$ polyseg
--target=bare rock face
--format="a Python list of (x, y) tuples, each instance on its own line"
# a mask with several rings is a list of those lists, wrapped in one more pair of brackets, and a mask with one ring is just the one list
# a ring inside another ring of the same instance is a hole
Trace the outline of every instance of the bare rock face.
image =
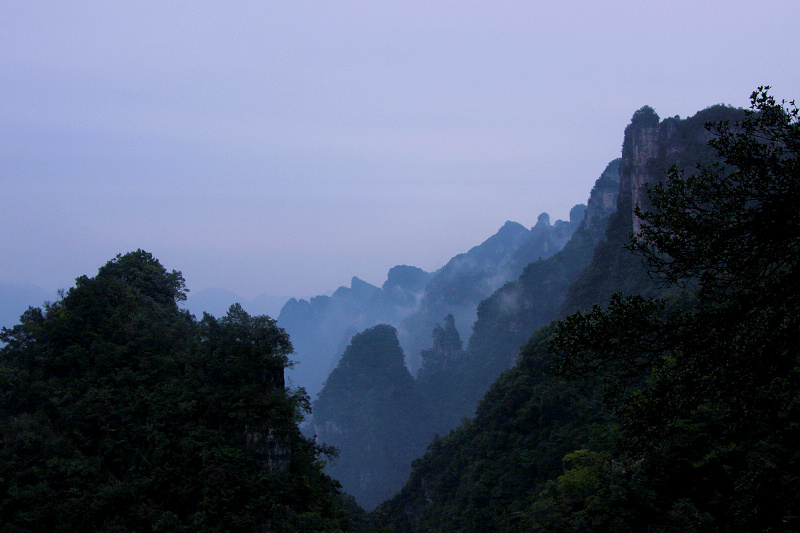
[(633, 211), (636, 207), (646, 208), (647, 185), (658, 181), (659, 177), (653, 175), (650, 162), (659, 156), (659, 117), (651, 107), (645, 105), (633, 115), (631, 123), (625, 129), (620, 176), (620, 205), (630, 209), (635, 234), (639, 232), (639, 222)]
[(255, 427), (246, 426), (245, 435), (245, 445), (248, 450), (252, 450), (257, 454), (258, 460), (269, 472), (289, 472), (292, 448), (288, 440), (277, 435), (273, 428), (267, 425), (263, 425)]
[(714, 161), (716, 152), (707, 145), (712, 136), (706, 127), (707, 123), (726, 121), (733, 123), (744, 118), (743, 110), (723, 105), (716, 105), (707, 108), (688, 118), (672, 117), (661, 120), (651, 107), (645, 106), (635, 112), (630, 123), (625, 130), (620, 173), (619, 212), (629, 216), (634, 234), (640, 231), (640, 222), (634, 212), (636, 206), (645, 211), (650, 209), (648, 189), (664, 179), (667, 171), (673, 165), (689, 173), (694, 172), (698, 164), (708, 164)]
[(620, 191), (620, 175), (621, 159), (617, 158), (609, 163), (601, 175), (596, 181), (594, 186), (591, 191), (589, 199), (587, 203), (587, 209), (584, 223), (587, 229), (593, 232), (604, 232), (607, 224), (608, 216), (616, 211), (617, 207), (617, 201)]

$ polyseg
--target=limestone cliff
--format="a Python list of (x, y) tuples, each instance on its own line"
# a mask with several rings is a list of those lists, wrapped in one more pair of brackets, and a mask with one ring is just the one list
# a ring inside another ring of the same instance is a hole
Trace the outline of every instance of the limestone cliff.
[(616, 211), (618, 198), (620, 187), (620, 173), (621, 159), (619, 158), (610, 162), (599, 178), (596, 181), (591, 191), (587, 206), (585, 225), (587, 229), (602, 234), (605, 230), (609, 216)]
[(625, 129), (622, 153), (619, 199), (620, 205), (625, 207), (625, 211), (631, 211), (633, 231), (638, 231), (638, 222), (633, 214), (633, 208), (637, 206), (644, 207), (647, 196), (647, 185), (658, 181), (657, 177), (652, 175), (649, 163), (659, 155), (659, 117), (651, 107), (645, 106), (634, 113), (631, 122)]
[(687, 172), (693, 172), (698, 164), (707, 164), (713, 162), (715, 152), (707, 145), (712, 135), (704, 125), (710, 122), (742, 120), (743, 110), (721, 105), (717, 105), (705, 109), (688, 118), (670, 117), (662, 121), (651, 107), (645, 106), (635, 112), (630, 123), (625, 130), (620, 173), (620, 204), (631, 217), (631, 226), (634, 233), (639, 232), (639, 222), (633, 211), (636, 206), (645, 210), (649, 209), (648, 189), (663, 180), (668, 169), (674, 165)]
[(597, 247), (591, 262), (571, 286), (560, 315), (564, 316), (589, 307), (594, 304), (603, 304), (615, 292), (653, 294), (659, 289), (648, 277), (639, 259), (624, 248), (641, 227), (634, 210), (638, 207), (643, 210), (650, 209), (648, 190), (663, 180), (669, 168), (673, 166), (691, 173), (700, 164), (713, 163), (715, 153), (708, 145), (710, 134), (704, 125), (709, 122), (740, 120), (743, 116), (742, 110), (716, 104), (688, 118), (673, 117), (661, 120), (651, 107), (645, 106), (634, 113), (630, 123), (625, 129), (619, 173), (619, 191), (616, 213), (610, 217), (604, 238)]

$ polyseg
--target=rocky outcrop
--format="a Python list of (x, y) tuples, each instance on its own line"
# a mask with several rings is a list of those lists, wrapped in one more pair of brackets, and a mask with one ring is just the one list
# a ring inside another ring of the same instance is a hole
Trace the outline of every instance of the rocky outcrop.
[(591, 191), (587, 206), (585, 225), (588, 230), (602, 234), (605, 230), (609, 216), (616, 211), (618, 197), (620, 193), (620, 168), (622, 159), (618, 158), (610, 162), (595, 183)]
[(651, 209), (648, 190), (665, 179), (667, 171), (673, 166), (690, 173), (696, 170), (698, 164), (710, 164), (714, 162), (716, 152), (708, 145), (711, 135), (705, 126), (710, 122), (728, 121), (735, 122), (743, 117), (743, 110), (716, 104), (688, 118), (673, 117), (661, 120), (651, 107), (645, 106), (636, 111), (625, 130), (619, 174), (619, 193), (616, 212), (608, 220), (608, 226), (603, 239), (598, 245), (591, 262), (570, 287), (564, 304), (559, 315), (563, 316), (586, 309), (595, 304), (604, 305), (613, 293), (655, 295), (660, 288), (647, 274), (639, 257), (633, 255), (625, 248), (631, 237), (639, 232), (642, 223), (635, 213), (636, 206), (645, 212)]
[(662, 120), (651, 107), (645, 106), (634, 113), (630, 123), (625, 129), (620, 172), (620, 210), (630, 216), (632, 232), (638, 234), (640, 223), (633, 210), (637, 207), (643, 210), (650, 209), (648, 189), (665, 179), (666, 171), (673, 165), (687, 172), (693, 172), (698, 164), (708, 164), (714, 161), (716, 151), (707, 145), (712, 136), (705, 124), (723, 121), (734, 122), (743, 118), (743, 110), (723, 105), (716, 105), (705, 109), (688, 118), (672, 117)]
[(273, 428), (267, 425), (263, 425), (258, 427), (246, 427), (245, 436), (245, 447), (255, 453), (258, 462), (267, 469), (268, 472), (288, 472), (291, 459), (291, 444), (287, 438), (282, 438), (277, 436)]
[(633, 212), (634, 207), (645, 207), (647, 195), (647, 185), (655, 181), (651, 171), (650, 161), (658, 157), (659, 151), (659, 117), (650, 106), (645, 106), (634, 113), (631, 122), (625, 129), (622, 153), (619, 200), (621, 205), (625, 206), (626, 211), (630, 210), (634, 231), (638, 231), (639, 223)]

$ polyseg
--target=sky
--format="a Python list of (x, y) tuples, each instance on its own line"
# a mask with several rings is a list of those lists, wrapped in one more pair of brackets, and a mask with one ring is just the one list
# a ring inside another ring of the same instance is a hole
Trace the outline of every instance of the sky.
[(583, 203), (606, 164), (620, 155), (624, 128), (637, 108), (650, 104), (661, 117), (688, 116), (718, 102), (747, 108), (752, 90), (768, 84), (777, 98), (800, 99), (800, 2), (687, 1), (551, 2), (536, 1), (272, 2), (139, 1), (135, 2), (0, 1), (0, 282), (34, 284), (51, 291), (72, 286), (77, 276), (90, 275), (117, 254), (141, 248), (154, 254), (168, 270), (181, 270), (191, 291), (222, 287), (249, 299), (257, 295), (308, 297), (349, 284), (352, 275), (381, 286), (390, 267), (406, 263), (431, 271), (495, 233), (509, 219), (532, 227), (542, 211), (565, 220), (572, 205)]

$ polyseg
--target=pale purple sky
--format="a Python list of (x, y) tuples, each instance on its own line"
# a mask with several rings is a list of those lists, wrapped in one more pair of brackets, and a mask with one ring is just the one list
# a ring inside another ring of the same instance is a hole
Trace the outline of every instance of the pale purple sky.
[(619, 156), (624, 127), (636, 109), (648, 103), (662, 116), (688, 116), (716, 102), (745, 107), (754, 88), (769, 83), (778, 98), (800, 98), (800, 2), (687, 1), (563, 2), (198, 2), (39, 2), (0, 0), (0, 282), (29, 282), (50, 290), (69, 287), (78, 275), (90, 274), (118, 253), (143, 248), (153, 253), (168, 268), (182, 270), (190, 289), (227, 288), (249, 298), (259, 294), (309, 296), (347, 285), (353, 275), (380, 286), (390, 266), (409, 263), (431, 271), (490, 236), (508, 219), (532, 227), (541, 211), (564, 220), (573, 204), (586, 202), (592, 184), (610, 160)]

